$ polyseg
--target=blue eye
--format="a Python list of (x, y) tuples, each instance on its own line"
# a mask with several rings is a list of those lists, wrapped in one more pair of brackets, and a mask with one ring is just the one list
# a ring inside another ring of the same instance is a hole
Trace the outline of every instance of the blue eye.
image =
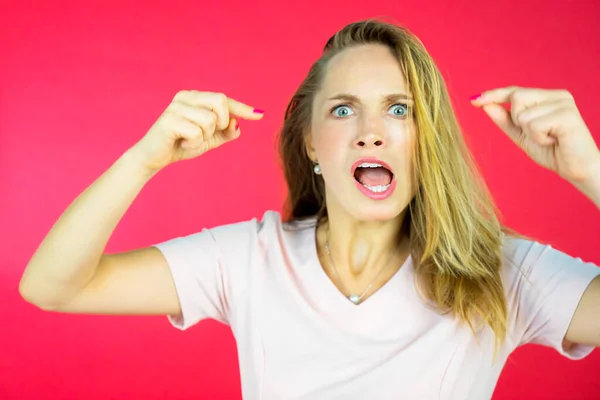
[[(394, 114), (396, 116), (398, 116), (403, 117), (408, 115), (408, 106), (405, 104), (396, 104), (392, 106), (392, 109), (394, 109), (395, 108)], [(394, 107), (399, 107), (397, 106), (401, 106), (403, 108), (396, 108)], [(400, 111), (395, 111), (398, 110)]]
[(336, 107), (335, 107), (333, 111), (335, 116), (338, 117), (344, 117), (348, 115), (349, 115), (349, 111), (347, 111), (341, 115), (336, 111), (340, 110), (347, 109), (349, 110), (349, 106), (345, 105), (341, 105)]
[[(347, 117), (351, 112), (350, 105), (343, 104), (333, 108), (332, 111), (335, 116), (340, 118)], [(394, 116), (400, 117), (404, 117), (408, 116), (408, 105), (400, 103), (395, 104), (390, 108), (394, 110), (393, 111)]]

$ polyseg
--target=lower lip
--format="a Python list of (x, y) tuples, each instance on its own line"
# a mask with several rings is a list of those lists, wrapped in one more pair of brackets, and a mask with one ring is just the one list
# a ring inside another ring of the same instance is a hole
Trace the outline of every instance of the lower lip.
[(396, 180), (392, 178), (390, 185), (387, 189), (382, 192), (374, 192), (370, 190), (366, 187), (357, 181), (353, 178), (354, 182), (357, 187), (363, 194), (372, 199), (377, 200), (383, 200), (391, 196), (396, 186)]

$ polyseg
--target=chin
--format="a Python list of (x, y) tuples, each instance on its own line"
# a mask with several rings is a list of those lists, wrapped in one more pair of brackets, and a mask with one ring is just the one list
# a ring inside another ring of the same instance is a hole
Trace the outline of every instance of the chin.
[(373, 204), (372, 200), (368, 202), (353, 202), (347, 210), (348, 213), (358, 220), (367, 222), (370, 221), (389, 221), (398, 218), (404, 211), (406, 207), (396, 203), (394, 204), (384, 204), (384, 202)]
[(333, 207), (340, 209), (347, 215), (356, 220), (365, 222), (372, 221), (390, 221), (399, 218), (407, 208), (411, 199), (406, 194), (406, 187), (403, 185), (394, 186), (395, 191), (383, 199), (376, 199), (364, 194), (364, 190), (358, 190), (354, 187), (350, 187), (346, 186), (332, 189), (339, 189), (325, 194), (327, 199), (334, 200), (328, 204), (328, 208)]

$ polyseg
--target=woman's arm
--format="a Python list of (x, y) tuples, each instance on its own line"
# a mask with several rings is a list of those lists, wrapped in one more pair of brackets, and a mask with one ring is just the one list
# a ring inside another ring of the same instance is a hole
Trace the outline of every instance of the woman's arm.
[(44, 309), (69, 312), (134, 314), (179, 314), (181, 306), (169, 266), (163, 254), (155, 246), (114, 255), (103, 254), (106, 245), (117, 224), (146, 183), (160, 170), (173, 162), (197, 157), (205, 152), (237, 138), (240, 133), (237, 122), (241, 118), (257, 120), (263, 116), (253, 108), (216, 92), (180, 91), (145, 136), (122, 156), (72, 203), (54, 225), (35, 253), (24, 271), (19, 287), (21, 295), (28, 301)]
[[(565, 89), (551, 90), (511, 86), (487, 91), (472, 100), (472, 104), (482, 108), (497, 126), (536, 163), (555, 172), (577, 188), (600, 208), (600, 152), (589, 130), (582, 117), (571, 93)], [(600, 278), (596, 277), (587, 287), (576, 309), (565, 337), (568, 342), (600, 347)], [(501, 104), (510, 104), (510, 110), (505, 109)]]
[[(566, 335), (565, 339), (572, 343), (578, 343), (592, 345), (600, 348), (600, 276), (593, 280), (584, 293), (575, 313)], [(593, 168), (593, 172), (589, 178), (580, 183), (574, 183), (575, 186), (595, 204), (600, 211), (600, 162), (597, 162)]]
[(158, 250), (152, 248), (112, 255), (103, 254), (106, 244), (119, 221), (152, 175), (142, 165), (133, 152), (128, 151), (121, 157), (71, 204), (57, 221), (35, 253), (26, 268), (21, 280), (19, 289), (24, 299), (46, 310), (69, 312), (110, 313), (168, 313), (177, 314), (179, 310), (178, 300), (166, 261)]

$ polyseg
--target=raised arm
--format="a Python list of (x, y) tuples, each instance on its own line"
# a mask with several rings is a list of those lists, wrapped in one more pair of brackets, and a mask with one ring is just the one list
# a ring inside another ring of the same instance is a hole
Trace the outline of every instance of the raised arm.
[[(589, 129), (583, 119), (571, 93), (564, 89), (550, 90), (512, 86), (487, 91), (472, 99), (473, 106), (481, 107), (497, 126), (537, 164), (555, 172), (570, 183), (585, 195), (600, 209), (600, 152)], [(587, 287), (576, 309), (565, 337), (566, 345), (573, 343), (600, 347), (600, 278), (596, 277)], [(501, 105), (509, 103), (509, 110)]]
[(117, 254), (104, 254), (105, 246), (118, 223), (146, 183), (163, 168), (176, 161), (194, 158), (240, 136), (238, 118), (257, 120), (263, 115), (251, 107), (228, 98), (224, 94), (206, 92), (182, 91), (177, 94), (171, 103), (144, 137), (124, 154), (104, 173), (74, 200), (54, 225), (29, 262), (21, 279), (19, 290), (25, 300), (45, 310), (63, 312), (117, 314), (158, 314), (173, 315), (181, 312), (176, 290), (166, 260), (157, 248), (150, 247)]

